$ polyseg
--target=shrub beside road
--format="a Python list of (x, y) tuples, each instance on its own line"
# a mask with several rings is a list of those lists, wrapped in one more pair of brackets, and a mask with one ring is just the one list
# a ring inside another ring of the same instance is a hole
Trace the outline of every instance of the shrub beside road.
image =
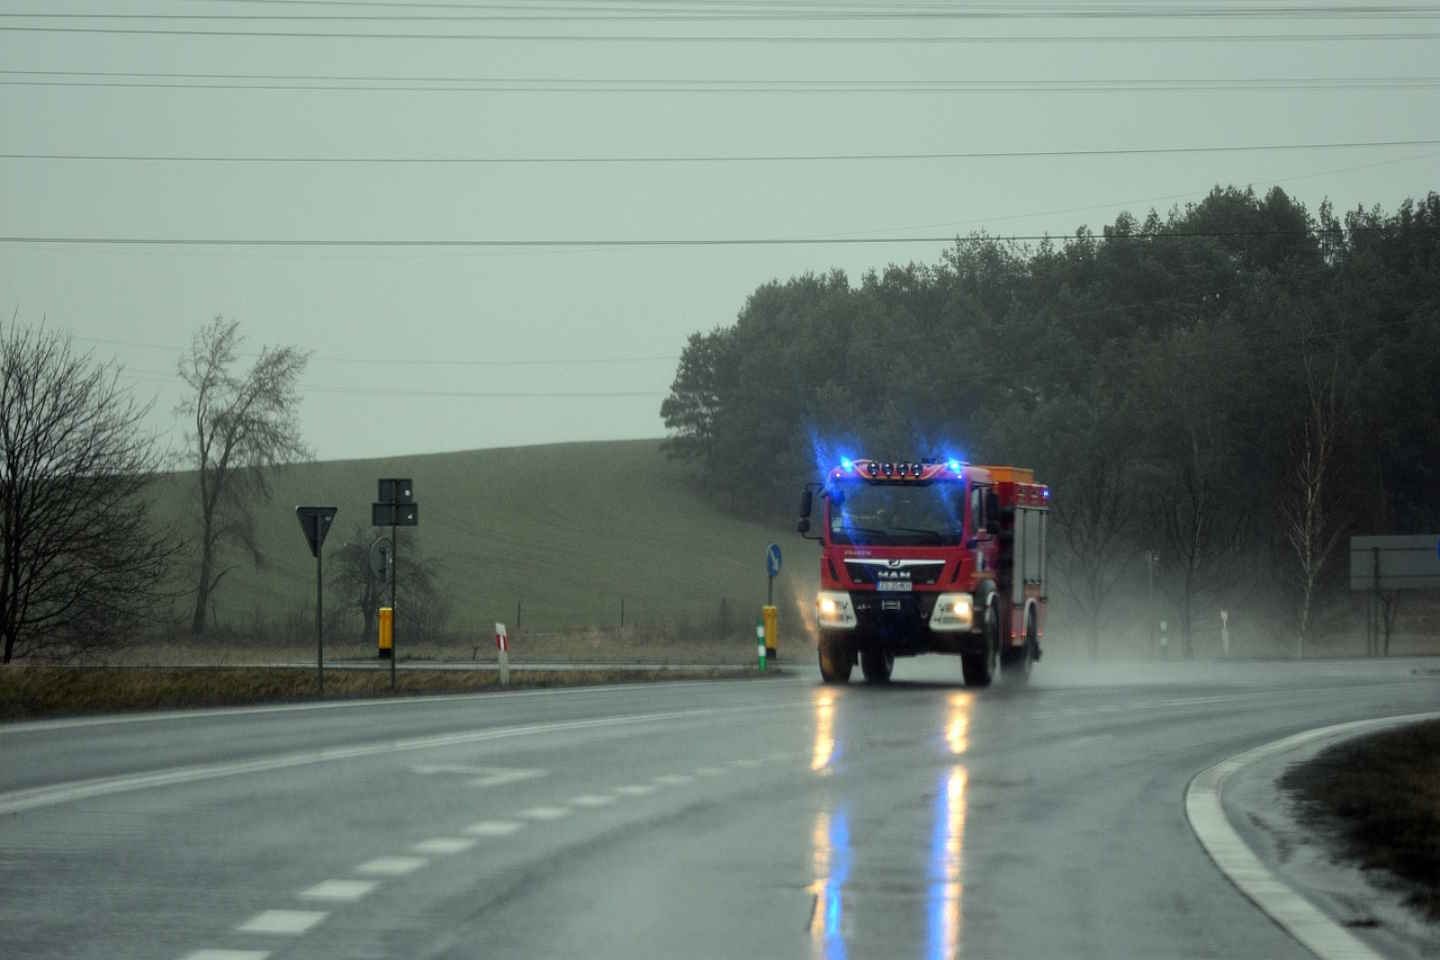
[(1440, 721), (1430, 721), (1343, 742), (1290, 769), (1281, 780), (1282, 787), (1299, 803), (1303, 822), (1334, 839), (1339, 855), (1367, 870), (1385, 870), (1399, 882), (1409, 904), (1422, 911), (1431, 921), (1440, 921)]

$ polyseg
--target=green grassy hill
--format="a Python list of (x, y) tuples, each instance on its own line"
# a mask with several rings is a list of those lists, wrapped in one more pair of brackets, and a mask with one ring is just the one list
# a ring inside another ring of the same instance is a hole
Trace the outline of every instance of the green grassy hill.
[[(452, 606), (451, 633), (486, 637), (497, 619), (513, 624), (519, 603), (524, 626), (533, 632), (618, 624), (623, 596), (627, 623), (713, 633), (719, 629), (722, 598), (731, 633), (753, 630), (754, 618), (765, 598), (764, 547), (779, 541), (787, 564), (776, 585), (777, 604), (790, 622), (810, 603), (817, 578), (815, 548), (784, 527), (733, 520), (695, 491), (684, 466), (666, 460), (656, 440), (538, 446), (297, 465), (274, 472), (274, 500), (259, 507), (259, 541), (267, 562), (259, 569), (234, 549), (224, 559), (235, 566), (221, 586), (214, 607), (220, 627), (249, 634), (262, 629), (300, 633), (313, 621), (314, 566), (293, 511), (296, 504), (335, 504), (340, 510), (326, 544), (327, 557), (348, 540), (370, 541), (381, 532), (370, 527), (370, 506), (379, 476), (412, 477), (421, 511), (419, 528), (400, 530), (400, 553), (421, 547)], [(194, 474), (177, 474), (162, 481), (160, 519), (194, 535)], [(358, 620), (346, 620), (327, 590), (327, 606), (348, 629), (359, 631)], [(189, 583), (194, 563), (182, 561), (176, 571)], [(188, 616), (181, 603), (176, 617)]]

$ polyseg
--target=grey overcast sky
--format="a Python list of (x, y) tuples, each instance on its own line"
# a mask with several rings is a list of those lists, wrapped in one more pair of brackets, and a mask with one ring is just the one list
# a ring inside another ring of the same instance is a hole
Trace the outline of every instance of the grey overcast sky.
[[(474, 163), (234, 162), (234, 158), (558, 158), (1032, 152), (1410, 141), (1440, 138), (1440, 3), (1137, 2), (942, 2), (938, 0), (467, 0), (383, 3), (336, 0), (5, 0), (0, 3), (0, 206), (5, 237), (298, 240), (611, 240), (946, 236), (957, 233), (1058, 234), (1202, 197), (1214, 184), (1280, 185), (1309, 206), (1394, 205), (1436, 187), (1440, 145), (1091, 156), (656, 163)], [(748, 293), (765, 281), (838, 266), (853, 277), (892, 261), (936, 261), (944, 243), (581, 248), (141, 246), (0, 243), (0, 296), (24, 319), (72, 332), (99, 356), (120, 358), (141, 396), (156, 398), (155, 426), (177, 437), (175, 359), (196, 328), (218, 312), (240, 319), (251, 345), (292, 343), (315, 351), (304, 385), (303, 431), (321, 458), (347, 458), (541, 442), (661, 436), (659, 409), (687, 334), (732, 321)], [(56, 154), (207, 158), (193, 161), (53, 159)]]

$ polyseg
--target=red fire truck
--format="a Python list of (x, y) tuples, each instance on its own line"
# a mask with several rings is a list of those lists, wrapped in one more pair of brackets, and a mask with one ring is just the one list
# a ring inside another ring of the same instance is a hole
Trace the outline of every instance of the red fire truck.
[[(845, 458), (821, 482), (807, 485), (801, 500), (799, 533), (822, 544), (816, 615), (820, 669), (825, 683), (845, 683), (857, 661), (868, 683), (888, 682), (896, 657), (933, 653), (959, 655), (966, 685), (986, 687), (998, 676), (1023, 683), (1041, 654), (1046, 608), (1046, 538), (1050, 491), (1025, 468), (971, 465), (953, 459), (900, 462)], [(821, 532), (811, 535), (811, 517), (817, 493), (822, 499)]]

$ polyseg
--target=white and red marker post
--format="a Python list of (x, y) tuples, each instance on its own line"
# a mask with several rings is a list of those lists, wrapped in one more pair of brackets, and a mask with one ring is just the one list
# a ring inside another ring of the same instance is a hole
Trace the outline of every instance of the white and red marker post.
[(508, 642), (508, 633), (504, 623), (495, 622), (495, 633), (500, 684), (507, 687), (509, 683)]

